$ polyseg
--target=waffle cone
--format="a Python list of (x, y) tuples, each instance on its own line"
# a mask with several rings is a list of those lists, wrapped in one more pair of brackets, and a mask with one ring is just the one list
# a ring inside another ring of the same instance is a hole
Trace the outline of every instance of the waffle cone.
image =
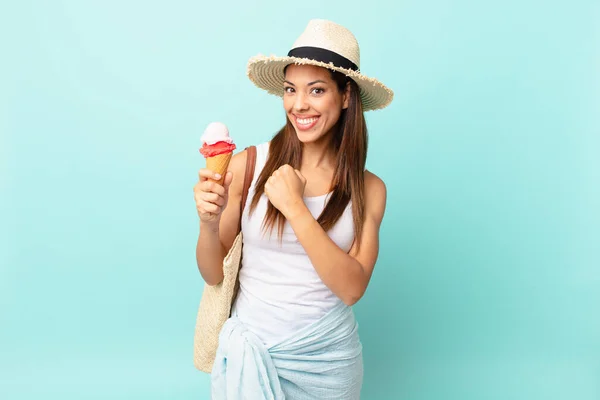
[(228, 153), (222, 154), (215, 156), (206, 158), (206, 167), (210, 170), (221, 175), (221, 179), (217, 180), (212, 180), (222, 185), (224, 181), (231, 158), (233, 154), (232, 152)]

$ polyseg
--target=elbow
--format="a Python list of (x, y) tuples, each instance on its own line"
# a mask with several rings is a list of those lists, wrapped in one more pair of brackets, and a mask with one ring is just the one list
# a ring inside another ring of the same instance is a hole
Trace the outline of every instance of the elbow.
[(205, 279), (204, 278), (205, 283), (209, 286), (214, 287), (218, 285), (222, 282), (222, 278), (221, 280), (211, 279), (213, 280)]
[(356, 304), (363, 296), (364, 292), (363, 290), (359, 290), (359, 291), (349, 293), (341, 298), (342, 302), (346, 305), (350, 307)]
[(340, 297), (344, 304), (348, 306), (352, 306), (356, 304), (364, 295), (369, 281), (364, 275), (364, 269), (360, 265), (361, 276), (354, 280), (349, 286), (343, 296)]
[(223, 274), (211, 274), (203, 273), (201, 269), (200, 271), (201, 277), (208, 286), (213, 286), (213, 287), (218, 285), (222, 282), (224, 278)]
[(350, 307), (356, 304), (360, 298), (354, 297), (347, 297), (349, 298), (342, 299), (343, 303), (349, 307)]

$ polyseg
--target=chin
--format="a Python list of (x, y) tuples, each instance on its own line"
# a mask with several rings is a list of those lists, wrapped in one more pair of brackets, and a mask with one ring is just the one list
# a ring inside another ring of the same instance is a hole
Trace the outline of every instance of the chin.
[(320, 130), (303, 131), (296, 128), (295, 129), (295, 130), (298, 140), (303, 143), (313, 143), (319, 141), (323, 136)]

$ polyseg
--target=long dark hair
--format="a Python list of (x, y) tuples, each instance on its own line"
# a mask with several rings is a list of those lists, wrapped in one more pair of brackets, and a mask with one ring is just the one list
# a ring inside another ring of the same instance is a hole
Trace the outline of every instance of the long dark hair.
[[(365, 191), (364, 186), (364, 178), (368, 141), (368, 134), (358, 85), (345, 75), (336, 71), (330, 70), (331, 76), (342, 94), (350, 84), (348, 107), (342, 111), (338, 122), (334, 128), (334, 133), (332, 141), (333, 148), (337, 157), (333, 180), (331, 186), (331, 195), (324, 209), (317, 220), (321, 227), (326, 231), (330, 230), (340, 218), (351, 199), (354, 226), (355, 242), (360, 243), (364, 218)], [(257, 180), (255, 191), (250, 207), (250, 213), (255, 209), (264, 190), (264, 186), (269, 177), (282, 165), (288, 164), (297, 169), (300, 168), (302, 157), (302, 145), (289, 118), (286, 118), (286, 125), (271, 139), (269, 155), (265, 165)], [(269, 202), (263, 224), (263, 228), (271, 231), (277, 222), (279, 236), (281, 240), (285, 219), (284, 215)]]

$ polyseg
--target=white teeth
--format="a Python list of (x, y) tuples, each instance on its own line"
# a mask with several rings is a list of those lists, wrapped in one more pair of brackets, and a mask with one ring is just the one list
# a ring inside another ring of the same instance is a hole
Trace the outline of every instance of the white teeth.
[(310, 124), (316, 121), (319, 118), (310, 118), (306, 119), (297, 119), (297, 121), (299, 124), (306, 125)]

